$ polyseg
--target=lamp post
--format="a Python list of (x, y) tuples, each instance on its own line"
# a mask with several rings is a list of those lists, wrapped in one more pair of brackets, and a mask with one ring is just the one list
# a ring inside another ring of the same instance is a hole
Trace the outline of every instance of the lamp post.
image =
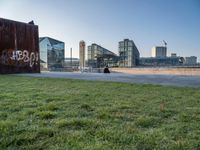
[(71, 69), (72, 67), (72, 48), (70, 48), (70, 57)]

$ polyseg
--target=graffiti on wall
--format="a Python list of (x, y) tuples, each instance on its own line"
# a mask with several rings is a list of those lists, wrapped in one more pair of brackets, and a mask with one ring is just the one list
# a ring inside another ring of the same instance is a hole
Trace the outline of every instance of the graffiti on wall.
[(26, 50), (13, 50), (9, 49), (7, 50), (3, 50), (1, 55), (0, 58), (0, 62), (3, 64), (12, 65), (10, 66), (15, 66), (17, 65), (18, 67), (20, 63), (20, 66), (28, 66), (33, 67), (33, 66), (38, 64), (39, 62), (38, 63), (39, 59), (39, 55), (38, 52), (33, 52)]
[(33, 24), (30, 24), (2, 18), (0, 18), (0, 74), (19, 73), (39, 73), (40, 71), (40, 65), (39, 46), (39, 41), (38, 26)]

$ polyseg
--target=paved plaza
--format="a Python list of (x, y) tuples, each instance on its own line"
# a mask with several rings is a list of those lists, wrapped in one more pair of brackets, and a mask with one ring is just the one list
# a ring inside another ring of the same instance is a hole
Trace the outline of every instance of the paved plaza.
[(172, 86), (189, 87), (200, 87), (200, 76), (188, 76), (168, 75), (143, 75), (139, 75), (119, 73), (104, 74), (102, 73), (81, 73), (63, 72), (40, 72), (42, 73), (26, 74), (17, 74), (20, 76), (42, 77), (57, 78), (77, 79), (84, 80), (88, 80), (107, 81), (121, 82), (132, 83), (153, 84), (158, 85), (168, 85)]

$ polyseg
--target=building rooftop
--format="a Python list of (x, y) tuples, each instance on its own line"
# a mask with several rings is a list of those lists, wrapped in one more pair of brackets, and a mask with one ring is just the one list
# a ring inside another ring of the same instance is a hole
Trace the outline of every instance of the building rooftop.
[(49, 42), (53, 45), (61, 43), (65, 43), (63, 42), (49, 37), (40, 37), (39, 40), (40, 43), (42, 41), (46, 38), (48, 38)]
[(90, 44), (92, 45), (96, 45), (107, 51), (108, 52), (104, 54), (106, 55), (113, 55), (117, 56), (115, 53), (99, 45), (95, 43)]

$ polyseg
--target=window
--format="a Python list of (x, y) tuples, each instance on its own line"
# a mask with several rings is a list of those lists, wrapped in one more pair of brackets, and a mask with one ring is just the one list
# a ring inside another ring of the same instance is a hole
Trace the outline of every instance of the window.
[(133, 46), (133, 43), (132, 42), (128, 42), (128, 46)]
[(120, 42), (119, 46), (120, 44), (120, 47), (124, 47), (124, 42)]
[(132, 47), (129, 46), (128, 49), (130, 52), (132, 49)]

